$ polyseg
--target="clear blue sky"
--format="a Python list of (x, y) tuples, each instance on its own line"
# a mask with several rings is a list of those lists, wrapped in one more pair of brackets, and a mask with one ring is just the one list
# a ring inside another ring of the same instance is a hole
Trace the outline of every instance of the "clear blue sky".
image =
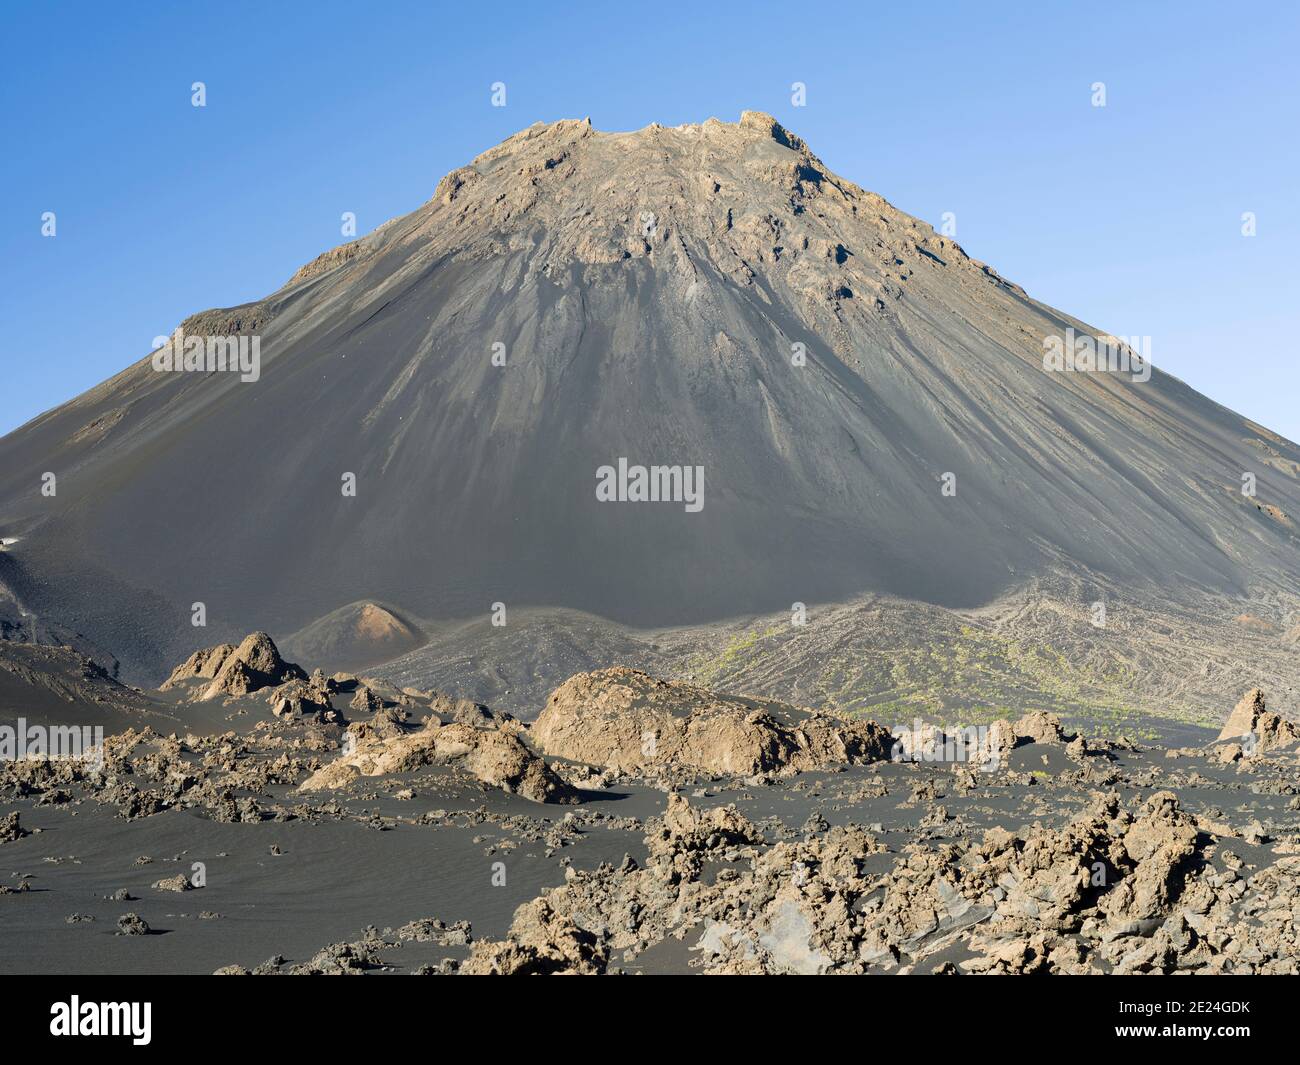
[[(149, 352), (152, 340), (196, 310), (242, 302), (274, 291), (300, 265), (338, 242), (341, 212), (356, 212), (359, 234), (426, 201), (443, 174), (532, 121), (589, 115), (600, 130), (735, 118), (746, 108), (770, 111), (807, 141), (832, 169), (937, 226), (944, 211), (956, 213), (959, 243), (1039, 298), (1117, 335), (1150, 335), (1155, 362), (1217, 400), (1297, 441), (1300, 437), (1297, 135), (1300, 131), (1300, 16), (1292, 3), (959, 3), (570, 5), (491, 3), (22, 3), (6, 0), (0, 19), (0, 298), (4, 313), (0, 434), (84, 390)], [(508, 106), (491, 108), (489, 86), (506, 82)], [(191, 82), (207, 83), (208, 106), (191, 107)], [(1241, 212), (1257, 213), (1258, 236), (1241, 237)], [(807, 106), (791, 107), (790, 84), (807, 83)], [(57, 237), (40, 236), (44, 211), (57, 212)], [(1090, 106), (1092, 82), (1106, 83), (1107, 107)]]

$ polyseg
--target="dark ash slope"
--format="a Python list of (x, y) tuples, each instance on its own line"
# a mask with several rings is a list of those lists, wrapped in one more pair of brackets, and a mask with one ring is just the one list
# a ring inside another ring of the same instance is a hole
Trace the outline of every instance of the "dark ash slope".
[[(262, 379), (153, 372), (148, 359), (0, 440), (0, 535), (23, 537), (4, 554), (4, 579), (27, 604), (114, 650), (131, 678), (159, 680), (165, 664), (194, 648), (190, 603), (206, 602), (210, 626), (198, 642), (256, 627), (287, 634), (349, 603), (376, 599), (421, 617), (483, 616), (493, 603), (577, 608), (637, 626), (689, 624), (878, 591), (950, 606), (975, 606), (1037, 574), (1065, 565), (1131, 584), (1237, 593), (1262, 584), (1296, 589), (1299, 449), (1158, 372), (1144, 385), (1114, 375), (1052, 374), (1041, 369), (1044, 336), (1086, 326), (1036, 302), (928, 227), (826, 169), (804, 144), (765, 116), (747, 112), (741, 121), (607, 135), (577, 121), (533, 126), (443, 179), (428, 204), (313, 262), (264, 302), (191, 318), (188, 333), (256, 332), (262, 339)], [(679, 504), (599, 504), (594, 471), (622, 455), (632, 462), (704, 466), (705, 509), (692, 515)], [(1260, 508), (1239, 493), (1242, 472), (1258, 474)], [(39, 495), (42, 472), (59, 474), (57, 498)], [(957, 497), (940, 495), (942, 473), (956, 473)], [(339, 492), (346, 472), (357, 474), (357, 498)], [(807, 366), (790, 364), (794, 343), (806, 344)], [(490, 361), (496, 343), (506, 344), (507, 366)]]

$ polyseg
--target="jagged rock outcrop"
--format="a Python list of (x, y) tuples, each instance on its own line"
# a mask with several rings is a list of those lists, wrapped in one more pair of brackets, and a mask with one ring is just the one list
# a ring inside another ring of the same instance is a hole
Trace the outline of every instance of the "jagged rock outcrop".
[(682, 682), (658, 680), (640, 671), (617, 667), (573, 676), (552, 694), (530, 732), (541, 751), (548, 755), (641, 775), (684, 770), (735, 776), (781, 774), (882, 760), (890, 755), (889, 731), (871, 721), (846, 719), (772, 701), (722, 695)]
[(578, 794), (515, 735), (497, 730), (476, 728), (457, 722), (444, 725), (432, 720), (421, 730), (392, 737), (364, 736), (354, 750), (316, 772), (300, 785), (302, 792), (341, 788), (359, 777), (404, 772), (431, 764), (452, 763), (461, 765), (481, 781), (540, 803), (576, 803)]
[[(1095, 795), (1090, 806), (1063, 827), (1035, 824), (1018, 831), (990, 828), (981, 843), (909, 844), (885, 873), (865, 874), (863, 860), (886, 847), (856, 826), (825, 828), (763, 848), (759, 831), (732, 810), (695, 811), (673, 796), (664, 817), (651, 822), (646, 838), (649, 859), (644, 869), (631, 860), (569, 875), (565, 884), (520, 907), (505, 938), (477, 942), (465, 972), (604, 972), (616, 957), (630, 958), (671, 936), (692, 944), (706, 973), (793, 973), (909, 971), (950, 947), (961, 960), (947, 969), (975, 973), (1296, 972), (1297, 931), (1291, 915), (1300, 881), (1296, 858), (1283, 859), (1251, 878), (1251, 898), (1230, 853), (1223, 872), (1210, 863), (1212, 844), (1170, 792), (1158, 792), (1131, 813), (1115, 795)], [(711, 880), (701, 875), (705, 858), (725, 870)]]
[(1014, 733), (1021, 742), (1044, 743), (1065, 743), (1071, 738), (1064, 732), (1059, 716), (1045, 711), (1035, 710), (1022, 715), (1014, 724)]
[(384, 703), (381, 697), (369, 686), (365, 684), (358, 684), (349, 703), (349, 708), (355, 711), (370, 714), (383, 709)]
[(546, 897), (541, 897), (524, 904), (515, 914), (508, 939), (501, 941), (488, 941), (475, 947), (469, 960), (461, 971), (467, 975), (592, 975), (603, 972), (608, 962), (608, 953), (600, 937), (578, 925), (571, 917), (557, 914)]
[(320, 762), (297, 744), (287, 745), (259, 730), (250, 736), (238, 737), (232, 732), (213, 736), (162, 736), (148, 727), (107, 736), (102, 746), (103, 764), (83, 759), (27, 759), (0, 763), (0, 794), (37, 795), (42, 803), (61, 805), (87, 800), (115, 808), (120, 817), (133, 821), (173, 809), (200, 809), (212, 822), (255, 823), (262, 820), (264, 804), (273, 800), (266, 793), (269, 786), (293, 784)]
[[(521, 727), (511, 713), (492, 709), (486, 705), (469, 699), (454, 697), (441, 692), (422, 692), (417, 695), (427, 702), (429, 709), (443, 724), (457, 722), (477, 728), (499, 728), (508, 731), (516, 731)], [(413, 693), (417, 690), (407, 689)]]
[(227, 696), (241, 696), (263, 688), (277, 686), (292, 680), (306, 680), (308, 675), (295, 664), (284, 661), (271, 637), (264, 632), (254, 632), (245, 637), (238, 646), (225, 644), (196, 652), (173, 671), (160, 690), (169, 690), (192, 678), (211, 678), (211, 682), (198, 693), (197, 698), (207, 700)]
[(334, 708), (331, 699), (335, 687), (318, 673), (307, 679), (292, 679), (274, 689), (268, 697), (272, 712), (277, 718), (296, 719), (307, 717), (321, 723), (338, 723), (343, 720), (342, 715)]
[(166, 681), (160, 686), (160, 690), (167, 691), (177, 687), (184, 681), (194, 678), (213, 679), (224, 664), (237, 648), (232, 644), (221, 644), (213, 647), (196, 651), (183, 663), (175, 667)]
[[(1006, 767), (1008, 754), (1017, 746), (1030, 743), (1065, 744), (1068, 739), (1057, 715), (1042, 711), (1031, 711), (1014, 722), (998, 719), (989, 724), (948, 731), (938, 725), (922, 724), (918, 727), (896, 729), (893, 733), (892, 759), (896, 761), (936, 761), (970, 765), (984, 771), (994, 771)], [(1075, 737), (1067, 750), (1074, 756), (1083, 757), (1088, 751), (1082, 737)]]
[(1276, 713), (1267, 710), (1265, 694), (1262, 689), (1254, 688), (1242, 697), (1231, 712), (1218, 737), (1219, 741), (1240, 739), (1242, 748), (1252, 746), (1252, 753), (1261, 753), (1300, 741), (1300, 726)]
[(6, 815), (0, 822), (0, 843), (15, 841), (22, 838), (28, 834), (21, 826), (19, 813), (13, 812)]

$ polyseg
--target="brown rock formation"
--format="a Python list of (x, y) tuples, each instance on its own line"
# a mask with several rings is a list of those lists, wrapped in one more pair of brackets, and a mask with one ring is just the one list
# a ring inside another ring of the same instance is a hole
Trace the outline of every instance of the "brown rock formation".
[(545, 762), (513, 734), (456, 723), (441, 725), (435, 719), (420, 731), (387, 738), (365, 735), (355, 750), (316, 772), (300, 785), (303, 792), (343, 787), (356, 778), (408, 771), (430, 764), (458, 763), (484, 783), (538, 802), (549, 803), (569, 803), (577, 800), (577, 793), (555, 774)]
[(553, 693), (531, 731), (540, 749), (546, 754), (636, 774), (683, 769), (734, 776), (793, 772), (880, 760), (889, 757), (889, 731), (871, 721), (848, 720), (776, 702), (720, 695), (686, 683), (657, 680), (639, 671), (617, 667), (574, 676)]
[(1262, 689), (1254, 688), (1243, 696), (1229, 716), (1218, 737), (1219, 741), (1253, 736), (1254, 751), (1261, 752), (1289, 745), (1300, 740), (1300, 726), (1278, 714), (1268, 711), (1266, 705), (1265, 694)]
[(211, 683), (204, 688), (199, 698), (205, 700), (226, 696), (240, 696), (266, 687), (279, 685), (291, 680), (306, 680), (306, 674), (297, 665), (284, 661), (271, 637), (263, 632), (254, 632), (245, 637), (237, 647), (225, 644), (196, 652), (174, 670), (161, 689), (168, 690), (191, 678), (211, 678)]

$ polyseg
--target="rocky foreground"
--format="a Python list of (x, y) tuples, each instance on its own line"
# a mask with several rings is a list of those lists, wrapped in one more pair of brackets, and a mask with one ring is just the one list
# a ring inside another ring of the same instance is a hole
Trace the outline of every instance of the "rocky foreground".
[(9, 946), (0, 961), (6, 971), (611, 973), (615, 972), (806, 973), (1297, 973), (1300, 907), (1300, 728), (1251, 691), (1204, 746), (1167, 749), (1070, 735), (1053, 715), (1037, 712), (975, 730), (901, 729), (616, 669), (580, 674), (558, 687), (532, 724), (464, 700), (348, 674), (309, 673), (286, 661), (266, 634), (194, 653), (148, 701), (150, 713), (196, 723), (167, 735), (154, 723), (117, 731), (82, 759), (29, 758), (0, 764), (0, 922)]

